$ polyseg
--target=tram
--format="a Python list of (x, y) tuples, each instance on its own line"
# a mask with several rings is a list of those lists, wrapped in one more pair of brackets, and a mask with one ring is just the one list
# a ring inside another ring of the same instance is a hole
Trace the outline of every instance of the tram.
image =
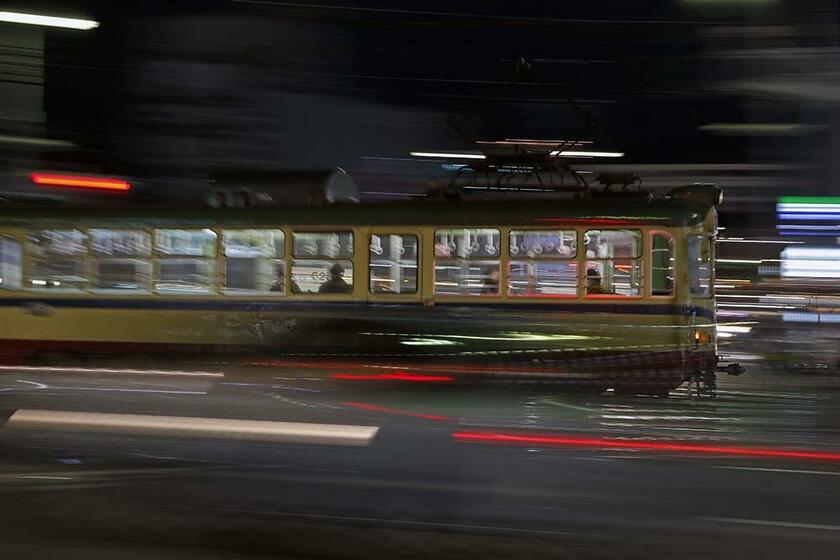
[(695, 184), (660, 195), (574, 197), (558, 201), (538, 199), (420, 200), (405, 202), (344, 202), (240, 208), (179, 205), (168, 207), (138, 204), (17, 203), (0, 205), (0, 352), (6, 359), (35, 360), (47, 355), (96, 355), (220, 353), (332, 364), (362, 362), (476, 378), (536, 379), (597, 390), (664, 393), (699, 374), (712, 374), (719, 367), (715, 331), (714, 266), (719, 187)]

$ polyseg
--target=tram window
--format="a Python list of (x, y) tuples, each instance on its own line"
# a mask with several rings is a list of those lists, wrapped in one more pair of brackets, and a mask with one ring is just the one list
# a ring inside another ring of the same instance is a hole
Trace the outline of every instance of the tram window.
[(228, 295), (269, 294), (282, 295), (285, 291), (285, 263), (282, 259), (284, 248), (284, 232), (278, 229), (247, 229), (243, 230), (226, 230), (222, 232), (224, 263), (224, 293)]
[(674, 279), (675, 275), (674, 258), (674, 240), (672, 234), (665, 232), (655, 232), (651, 234), (651, 243), (650, 247), (651, 255), (651, 295), (658, 296), (674, 296)]
[(572, 260), (577, 255), (577, 233), (573, 230), (541, 230), (539, 231), (511, 231), (509, 238), (509, 252), (512, 259), (509, 266), (508, 293), (515, 296), (550, 297), (562, 295), (573, 296), (577, 294), (577, 262)]
[(704, 235), (697, 235), (688, 237), (689, 284), (691, 294), (700, 297), (709, 297), (711, 294), (711, 276), (712, 272), (711, 259), (711, 242), (709, 237)]
[(641, 232), (636, 230), (590, 230), (585, 232), (584, 239), (586, 247), (586, 295), (608, 295), (630, 297), (640, 296), (642, 271), (641, 258)]
[(345, 232), (293, 232), (293, 256), (297, 258), (319, 257), (336, 259), (352, 257), (354, 252), (353, 245), (353, 232), (343, 231)]
[(354, 255), (353, 233), (348, 231), (326, 232), (293, 232), (292, 251), (293, 255), (291, 291), (296, 294), (350, 294), (353, 289), (353, 264), (350, 258)]
[(155, 233), (155, 248), (160, 256), (191, 256), (211, 258), (215, 257), (216, 233), (210, 229), (157, 229)]
[(637, 230), (590, 230), (585, 233), (584, 239), (586, 246), (587, 258), (592, 259), (637, 258), (641, 256), (641, 232)]
[(500, 233), (498, 229), (448, 229), (436, 231), (434, 244), (435, 258), (435, 270), (434, 291), (435, 295), (465, 295), (469, 296), (488, 295), (499, 295), (499, 286), (500, 264), (498, 259), (500, 252)]
[(436, 258), (466, 258), (485, 259), (489, 257), (498, 257), (500, 253), (500, 233), (498, 229), (449, 229), (436, 231), (434, 249)]
[(641, 295), (641, 259), (611, 260), (586, 261), (586, 295), (611, 295), (632, 297)]
[(180, 293), (185, 294), (208, 293), (213, 290), (215, 271), (216, 234), (213, 230), (207, 229), (196, 230), (180, 229), (160, 229), (155, 231), (155, 247), (158, 259), (158, 272), (154, 288), (161, 293)]
[(370, 292), (376, 294), (413, 294), (417, 292), (418, 267), (418, 238), (414, 235), (386, 234), (371, 235), (369, 248), (370, 256)]
[(149, 291), (152, 274), (151, 253), (151, 236), (148, 232), (141, 230), (89, 229), (89, 233), (93, 258), (94, 288), (100, 292)]
[(155, 289), (161, 293), (208, 293), (212, 291), (215, 268), (215, 261), (207, 259), (172, 258), (158, 260), (158, 273), (155, 284)]
[(27, 252), (29, 256), (28, 284), (30, 289), (45, 290), (82, 291), (88, 281), (84, 258), (87, 254), (87, 237), (83, 232), (73, 229), (32, 231), (27, 237)]
[(541, 260), (531, 260), (527, 261), (511, 261), (509, 267), (509, 294), (515, 296), (548, 297), (560, 295), (569, 295), (573, 296), (577, 294), (577, 264), (574, 260), (570, 262)]
[(511, 257), (522, 258), (544, 258), (567, 259), (576, 257), (577, 248), (577, 233), (573, 230), (566, 231), (560, 230), (542, 230), (538, 231), (511, 231), (509, 235), (509, 250)]
[(22, 278), (22, 251), (21, 244), (16, 240), (4, 237), (0, 239), (0, 288), (10, 290), (20, 289)]
[(324, 260), (320, 259), (295, 259), (292, 263), (292, 293), (299, 294), (347, 294), (352, 293), (353, 279), (353, 264), (351, 260), (341, 259)]

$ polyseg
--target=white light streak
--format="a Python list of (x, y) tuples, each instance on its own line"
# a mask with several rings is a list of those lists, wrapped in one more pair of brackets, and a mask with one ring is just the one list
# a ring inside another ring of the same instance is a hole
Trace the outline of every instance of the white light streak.
[(623, 157), (625, 154), (621, 152), (591, 151), (564, 150), (562, 151), (553, 151), (549, 154), (554, 157), (592, 157), (615, 158)]
[(255, 441), (278, 441), (300, 443), (356, 446), (368, 446), (380, 429), (376, 426), (322, 424), (247, 420), (216, 418), (99, 413), (24, 409), (18, 409), (5, 424), (6, 429), (29, 429), (71, 432), (120, 433), (178, 437), (221, 438)]
[(96, 28), (100, 25), (98, 21), (79, 19), (49, 16), (33, 14), (4, 11), (0, 13), (0, 22), (4, 22), (62, 28), (84, 30), (90, 30)]
[(410, 152), (410, 155), (414, 157), (433, 158), (469, 159), (483, 160), (487, 158), (484, 154), (474, 153), (437, 152)]
[(86, 368), (47, 366), (22, 366), (0, 365), (0, 371), (21, 371), (44, 372), (59, 373), (116, 374), (142, 375), (163, 376), (207, 377), (224, 378), (224, 373), (220, 372), (204, 371), (155, 370), (137, 369), (97, 368)]
[(813, 225), (791, 224), (781, 224), (777, 225), (777, 229), (786, 230), (821, 230), (825, 231), (832, 230), (840, 230), (840, 225)]
[(743, 304), (733, 303), (729, 304), (725, 303), (719, 303), (717, 307), (740, 308), (749, 308), (772, 309), (796, 309), (796, 306), (771, 305), (759, 304)]
[(783, 244), (787, 245), (794, 244), (804, 244), (804, 241), (771, 240), (750, 239), (738, 238), (725, 238), (716, 240), (720, 243), (744, 243), (767, 244)]

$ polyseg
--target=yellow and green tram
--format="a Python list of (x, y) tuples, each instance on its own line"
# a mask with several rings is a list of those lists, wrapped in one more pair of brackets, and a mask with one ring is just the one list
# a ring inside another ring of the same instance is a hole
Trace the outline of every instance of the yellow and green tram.
[(36, 359), (46, 354), (112, 355), (205, 352), (272, 356), (279, 360), (399, 364), (462, 375), (501, 375), (566, 382), (591, 388), (659, 392), (674, 388), (690, 376), (717, 369), (713, 262), (718, 188), (694, 185), (659, 197), (605, 195), (581, 199), (332, 204), (319, 207), (203, 208), (15, 204), (5, 206), (0, 217), (0, 350), (7, 359)]

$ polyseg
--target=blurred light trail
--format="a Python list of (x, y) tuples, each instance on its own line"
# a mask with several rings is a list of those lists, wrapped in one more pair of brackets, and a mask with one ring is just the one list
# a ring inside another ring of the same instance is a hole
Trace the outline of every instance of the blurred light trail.
[(84, 30), (88, 30), (96, 28), (100, 25), (98, 21), (80, 19), (50, 16), (16, 12), (4, 11), (0, 13), (0, 21), (4, 22), (62, 28)]
[(772, 240), (751, 239), (739, 238), (722, 238), (717, 240), (717, 242), (722, 243), (744, 243), (767, 244), (804, 244), (804, 241), (794, 241)]
[(18, 409), (5, 424), (6, 429), (28, 429), (70, 432), (116, 433), (179, 437), (222, 438), (256, 441), (277, 441), (297, 443), (360, 446), (369, 445), (380, 429), (375, 426), (364, 426), (245, 420), (221, 418), (146, 415)]
[(840, 212), (836, 213), (778, 213), (778, 219), (783, 220), (795, 220), (818, 221), (831, 221), (840, 219)]
[(795, 306), (774, 305), (756, 304), (750, 304), (728, 303), (717, 303), (718, 307), (750, 308), (773, 309), (795, 309)]
[(441, 152), (410, 152), (410, 155), (414, 157), (431, 158), (440, 158), (463, 159), (486, 159), (485, 154), (473, 153), (463, 153)]
[(588, 151), (564, 150), (562, 151), (554, 151), (550, 152), (550, 155), (556, 157), (592, 157), (615, 158), (619, 158), (625, 155), (623, 152)]
[(790, 247), (782, 251), (781, 276), (788, 277), (835, 278), (840, 278), (840, 248), (832, 247)]
[(342, 405), (363, 410), (398, 415), (414, 417), (424, 419), (440, 421), (449, 421), (454, 419), (447, 416), (433, 414), (412, 412), (365, 403), (357, 402), (343, 402)]
[(62, 148), (67, 149), (77, 147), (74, 143), (68, 141), (36, 137), (24, 136), (0, 135), (0, 143), (14, 144), (26, 146), (34, 146), (52, 148)]
[(225, 374), (220, 372), (200, 371), (156, 370), (134, 369), (100, 368), (63, 367), (49, 366), (16, 366), (0, 365), (0, 371), (16, 371), (78, 373), (113, 374), (147, 375), (160, 376), (185, 376), (208, 377), (223, 378)]
[(34, 173), (30, 175), (31, 181), (37, 185), (42, 186), (75, 188), (99, 190), (112, 191), (129, 191), (131, 186), (128, 182), (120, 179), (112, 178), (89, 176), (57, 174), (41, 173)]
[(821, 231), (838, 230), (838, 233), (835, 235), (840, 235), (840, 225), (832, 225), (828, 224), (824, 225), (814, 225), (792, 224), (779, 224), (776, 229), (785, 230), (806, 230), (810, 231), (814, 230)]
[(601, 448), (610, 449), (628, 449), (642, 451), (646, 450), (681, 453), (691, 453), (750, 456), (762, 458), (787, 458), (840, 461), (840, 453), (754, 448), (730, 446), (718, 446), (688, 443), (615, 440), (603, 438), (589, 438), (570, 436), (549, 436), (496, 432), (463, 431), (453, 433), (452, 436), (455, 441), (471, 443), (490, 443), (531, 446), (536, 445)]
[(393, 380), (415, 382), (450, 382), (454, 379), (450, 376), (420, 375), (401, 372), (393, 373), (371, 374), (351, 374), (347, 373), (331, 374), (330, 379), (347, 380)]

